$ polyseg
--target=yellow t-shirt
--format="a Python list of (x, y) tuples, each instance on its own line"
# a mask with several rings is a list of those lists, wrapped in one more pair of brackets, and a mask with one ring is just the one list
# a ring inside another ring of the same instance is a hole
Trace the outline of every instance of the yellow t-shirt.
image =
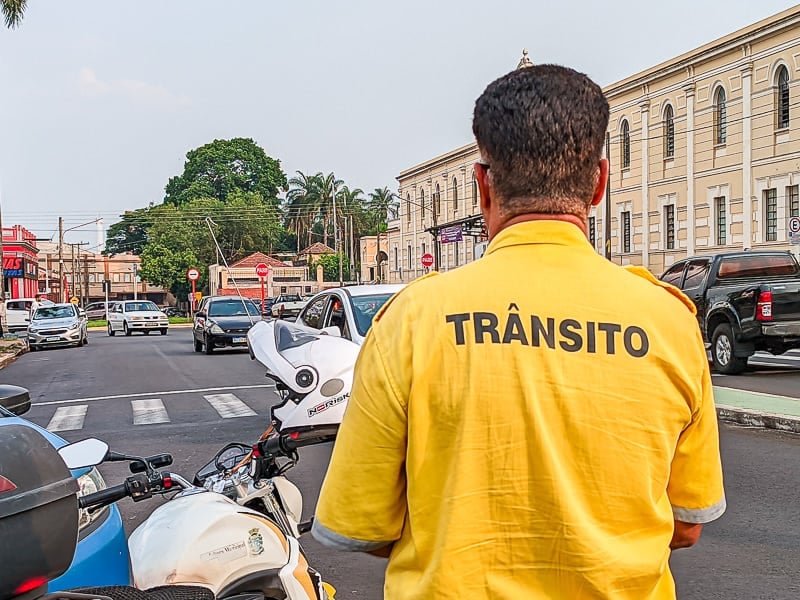
[(313, 535), (325, 544), (347, 550), (370, 550), (395, 541), (386, 571), (385, 598), (393, 600), (587, 598), (639, 600), (675, 598), (668, 562), (674, 519), (701, 524), (719, 517), (725, 508), (716, 419), (706, 353), (689, 299), (645, 272), (620, 268), (598, 256), (576, 226), (555, 220), (516, 224), (498, 233), (482, 259), (451, 272), (418, 280), (401, 291), (376, 319), (358, 358), (353, 389), (318, 504)]

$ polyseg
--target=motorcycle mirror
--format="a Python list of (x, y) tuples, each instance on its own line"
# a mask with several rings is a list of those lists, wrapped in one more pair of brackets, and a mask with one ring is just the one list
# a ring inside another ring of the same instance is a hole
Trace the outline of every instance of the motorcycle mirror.
[(81, 441), (66, 445), (57, 451), (69, 469), (75, 469), (94, 466), (103, 462), (108, 452), (109, 448), (105, 442), (94, 438), (90, 438)]

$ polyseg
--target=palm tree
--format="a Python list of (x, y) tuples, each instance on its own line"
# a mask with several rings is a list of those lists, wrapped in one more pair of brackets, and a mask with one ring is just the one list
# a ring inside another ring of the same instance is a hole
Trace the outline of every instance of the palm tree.
[(16, 28), (20, 23), (26, 8), (27, 0), (0, 0), (0, 12), (2, 14), (6, 27), (10, 29)]
[(376, 258), (378, 278), (379, 283), (383, 280), (382, 274), (380, 241), (381, 231), (386, 225), (389, 218), (396, 218), (398, 206), (396, 202), (397, 196), (387, 188), (377, 188), (369, 194), (369, 208), (376, 222), (377, 233), (376, 244)]
[(319, 184), (319, 174), (309, 176), (297, 170), (297, 176), (288, 180), (290, 188), (287, 193), (286, 216), (287, 226), (295, 231), (297, 238), (297, 252), (300, 252), (301, 239), (305, 233), (307, 246), (311, 246), (311, 231), (317, 215), (319, 200), (318, 196)]
[[(334, 199), (343, 185), (343, 181), (335, 178), (335, 176), (332, 172), (326, 175), (319, 173), (314, 177), (318, 179), (317, 195), (318, 209), (318, 214), (323, 224), (323, 244), (327, 246), (328, 238), (328, 230), (333, 218), (333, 209)], [(336, 230), (336, 223), (334, 223), (334, 235)]]

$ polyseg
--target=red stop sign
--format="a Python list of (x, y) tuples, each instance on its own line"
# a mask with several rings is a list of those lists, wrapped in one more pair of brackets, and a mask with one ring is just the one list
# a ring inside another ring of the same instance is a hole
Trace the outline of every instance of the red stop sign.
[(255, 268), (257, 276), (263, 278), (268, 276), (269, 272), (269, 268), (267, 264), (263, 263), (258, 263)]
[(431, 253), (426, 253), (421, 256), (421, 262), (424, 267), (429, 268), (434, 265), (434, 257)]

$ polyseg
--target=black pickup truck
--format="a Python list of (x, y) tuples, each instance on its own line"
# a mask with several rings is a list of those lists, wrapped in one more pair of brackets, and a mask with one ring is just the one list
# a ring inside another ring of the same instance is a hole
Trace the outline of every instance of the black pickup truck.
[(781, 354), (793, 348), (800, 348), (800, 265), (790, 252), (768, 251), (747, 251), (687, 258), (675, 263), (661, 276), (661, 280), (672, 284), (681, 289), (696, 305), (699, 325), (706, 343), (710, 346), (715, 371), (727, 374), (741, 373), (746, 367), (748, 357), (757, 351), (767, 351), (773, 354)]

